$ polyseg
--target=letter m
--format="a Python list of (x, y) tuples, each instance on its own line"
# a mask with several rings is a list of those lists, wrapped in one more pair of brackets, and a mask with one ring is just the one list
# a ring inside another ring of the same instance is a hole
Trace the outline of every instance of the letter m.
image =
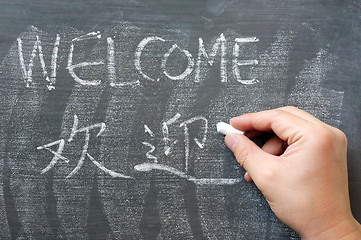
[(216, 39), (216, 41), (213, 46), (212, 49), (211, 53), (208, 55), (205, 48), (202, 38), (199, 38), (199, 47), (198, 58), (196, 63), (195, 82), (199, 82), (200, 76), (200, 68), (202, 60), (202, 58), (207, 60), (207, 63), (211, 66), (213, 66), (214, 61), (219, 49), (220, 47), (220, 58), (221, 56), (220, 65), (220, 72), (221, 82), (227, 82), (227, 62), (225, 56), (226, 58), (226, 40), (223, 33)]

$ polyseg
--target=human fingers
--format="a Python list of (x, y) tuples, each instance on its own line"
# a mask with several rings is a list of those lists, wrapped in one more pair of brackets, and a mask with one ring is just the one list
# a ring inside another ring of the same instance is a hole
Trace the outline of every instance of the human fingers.
[[(278, 108), (280, 110), (284, 110), (282, 111), (288, 112), (299, 117), (311, 122), (315, 123), (319, 123), (324, 124), (323, 122), (307, 112), (304, 111), (296, 107), (292, 106), (287, 106)], [(261, 135), (264, 133), (261, 131), (252, 130), (250, 131), (245, 132), (245, 135), (250, 138), (256, 137)]]
[[(323, 122), (307, 112), (300, 109), (296, 107), (292, 106), (284, 106), (286, 107), (281, 107), (277, 109), (282, 110), (290, 113), (294, 115), (304, 119), (311, 122), (315, 123), (324, 124)], [(252, 130), (245, 132), (245, 135), (250, 138), (256, 137), (262, 135), (263, 133), (262, 131)]]
[(286, 142), (290, 145), (298, 140), (302, 137), (302, 132), (306, 129), (310, 122), (293, 114), (283, 110), (279, 109), (270, 110), (254, 113), (250, 113), (237, 117), (231, 119), (230, 122), (232, 126), (243, 131), (272, 131), (282, 140)]
[(245, 175), (247, 182), (251, 177), (256, 183), (258, 179), (262, 177), (264, 171), (263, 170), (268, 168), (274, 163), (269, 159), (274, 157), (274, 156), (264, 151), (260, 148), (252, 141), (248, 138), (240, 134), (228, 134), (225, 139), (225, 142), (228, 147), (234, 154), (239, 164), (249, 173), (249, 178)]
[(257, 137), (265, 133), (261, 131), (252, 130), (250, 131), (245, 131), (244, 134), (246, 136), (249, 138), (252, 138)]
[(318, 124), (329, 129), (334, 132), (340, 132), (340, 130), (334, 127), (323, 122), (317, 118), (310, 114), (296, 107), (292, 106), (285, 106), (287, 107), (282, 107), (278, 109), (288, 112), (306, 120), (312, 123)]
[(292, 106), (284, 106), (286, 107), (277, 108), (279, 109), (288, 112), (306, 120), (315, 123), (324, 124), (323, 122), (312, 115), (296, 107)]
[(281, 140), (278, 136), (274, 135), (262, 146), (262, 150), (270, 154), (275, 155), (280, 155), (284, 150), (284, 141)]
[(249, 183), (253, 182), (253, 180), (248, 172), (247, 171), (244, 175), (245, 180)]
[[(262, 150), (270, 154), (275, 155), (280, 155), (284, 150), (284, 142), (276, 136), (272, 136), (262, 147)], [(245, 180), (250, 183), (250, 182), (254, 182), (253, 181), (249, 173), (247, 171), (244, 175)]]

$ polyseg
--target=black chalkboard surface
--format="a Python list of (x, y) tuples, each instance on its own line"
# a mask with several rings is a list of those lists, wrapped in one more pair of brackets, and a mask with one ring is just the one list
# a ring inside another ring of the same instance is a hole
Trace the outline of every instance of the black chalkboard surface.
[(0, 164), (0, 239), (299, 239), (296, 233), (279, 222), (256, 187), (243, 179), (244, 172), (225, 145), (222, 136), (216, 132), (216, 123), (244, 113), (274, 108), (287, 105), (294, 105), (311, 113), (329, 124), (342, 129), (348, 137), (349, 186), (353, 213), (361, 221), (361, 73), (361, 2), (351, 0), (339, 1), (289, 0), (285, 1), (245, 0), (182, 0), (129, 0), (121, 1), (19, 0), (0, 2), (1, 109)]

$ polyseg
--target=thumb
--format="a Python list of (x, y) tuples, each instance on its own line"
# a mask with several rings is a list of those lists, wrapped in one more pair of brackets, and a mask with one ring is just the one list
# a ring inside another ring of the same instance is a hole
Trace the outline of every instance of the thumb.
[(266, 168), (273, 162), (268, 160), (273, 157), (272, 156), (258, 147), (255, 143), (245, 136), (241, 134), (228, 134), (225, 139), (225, 142), (227, 146), (234, 154), (239, 164), (249, 173), (253, 180), (255, 180), (262, 175), (261, 171)]

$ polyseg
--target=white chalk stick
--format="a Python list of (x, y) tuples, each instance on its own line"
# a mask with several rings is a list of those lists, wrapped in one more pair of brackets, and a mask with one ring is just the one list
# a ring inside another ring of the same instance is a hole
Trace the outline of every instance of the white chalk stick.
[(233, 133), (243, 134), (245, 132), (239, 131), (241, 130), (236, 129), (229, 124), (223, 122), (219, 122), (218, 124), (217, 122), (217, 130), (218, 132), (223, 134), (225, 135)]

